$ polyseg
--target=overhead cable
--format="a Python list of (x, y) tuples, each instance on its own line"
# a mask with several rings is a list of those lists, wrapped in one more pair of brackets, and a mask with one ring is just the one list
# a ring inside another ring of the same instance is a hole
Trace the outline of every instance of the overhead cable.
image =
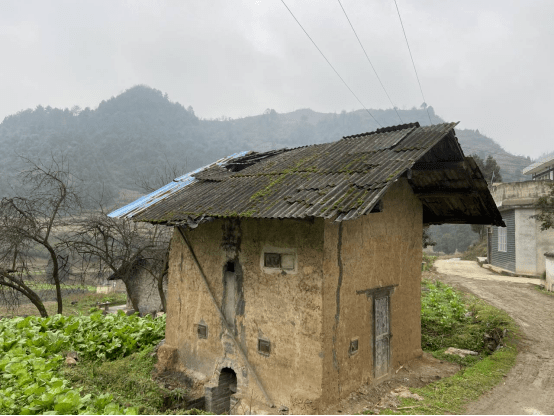
[(300, 27), (304, 32), (321, 55), (329, 65), (344, 84), (355, 98), (376, 123), (381, 127), (381, 125), (371, 113), (364, 105), (358, 97), (348, 85), (326, 57), (321, 50), (307, 32), (283, 0), (280, 0)]
[(401, 123), (403, 123), (402, 119), (399, 114), (396, 107), (392, 101), (382, 82), (375, 69), (362, 43), (349, 18), (340, 0), (338, 2), (356, 37), (371, 67), (381, 86), (398, 117)]
[[(403, 24), (398, 6), (396, 0), (394, 0), (394, 1), (397, 11), (401, 25), (404, 35), (408, 49), (413, 66), (414, 70), (419, 86), (420, 90), (424, 103), (426, 103), (421, 84), (419, 79), (414, 61), (409, 44), (405, 30)], [(428, 110), (427, 109), (427, 114), (429, 118), (430, 123), (433, 124), (430, 117)], [(427, 105), (426, 110), (428, 107)]]

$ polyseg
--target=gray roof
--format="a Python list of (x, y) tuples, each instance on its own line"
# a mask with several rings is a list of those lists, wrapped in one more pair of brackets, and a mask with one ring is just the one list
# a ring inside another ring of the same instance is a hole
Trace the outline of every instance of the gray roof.
[(261, 153), (249, 152), (234, 155), (185, 176), (185, 185), (181, 177), (157, 191), (113, 212), (109, 216), (130, 218), (146, 222), (194, 226), (203, 221), (216, 217), (293, 218), (323, 217), (339, 221), (355, 219), (371, 211), (396, 179), (404, 175), (424, 204), (424, 223), (472, 223), (504, 225), (481, 173), (473, 160), (465, 157), (455, 137), (454, 128), (457, 123), (447, 123), (421, 127), (416, 123), (379, 129), (372, 132), (345, 137), (335, 142)]

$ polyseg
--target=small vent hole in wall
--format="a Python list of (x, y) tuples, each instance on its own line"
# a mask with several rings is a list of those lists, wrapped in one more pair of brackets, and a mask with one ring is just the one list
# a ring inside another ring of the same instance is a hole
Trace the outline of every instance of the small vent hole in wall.
[(357, 339), (350, 341), (349, 354), (352, 355), (356, 353), (357, 353), (358, 349), (358, 339)]
[(258, 342), (258, 352), (264, 355), (270, 356), (270, 341), (266, 340), (259, 339)]
[(207, 326), (205, 325), (199, 324), (197, 328), (197, 330), (198, 338), (203, 339), (207, 339), (207, 331), (208, 333)]
[(235, 262), (233, 261), (228, 261), (226, 265), (226, 271), (234, 273), (235, 271)]

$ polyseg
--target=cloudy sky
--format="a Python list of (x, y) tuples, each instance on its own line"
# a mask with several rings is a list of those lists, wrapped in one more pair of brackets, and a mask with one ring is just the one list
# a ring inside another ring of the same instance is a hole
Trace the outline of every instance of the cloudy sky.
[[(260, 114), (268, 107), (282, 113), (305, 107), (324, 112), (360, 109), (359, 104), (310, 42), (280, 0), (210, 0), (148, 1), (144, 0), (38, 1), (3, 0), (0, 5), (0, 119), (21, 110), (39, 105), (70, 108), (74, 105), (95, 108), (100, 101), (115, 95), (136, 84), (146, 84), (167, 93), (171, 100), (193, 106), (197, 115), (205, 119), (223, 116), (237, 117)], [(397, 0), (427, 103), (446, 121), (461, 121), (460, 127), (478, 129), (494, 139), (510, 152), (535, 157), (554, 148), (548, 121), (554, 108), (552, 69), (554, 61), (554, 2), (550, 0)], [(417, 107), (423, 102), (393, 0), (340, 0), (395, 106), (402, 108)], [(362, 52), (337, 0), (284, 0), (330, 61), (367, 108), (391, 108), (390, 103)]]

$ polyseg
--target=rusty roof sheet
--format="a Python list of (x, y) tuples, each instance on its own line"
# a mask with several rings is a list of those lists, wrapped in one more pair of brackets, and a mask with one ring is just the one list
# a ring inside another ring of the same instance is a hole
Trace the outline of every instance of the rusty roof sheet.
[(131, 218), (140, 221), (173, 225), (199, 223), (205, 218), (222, 217), (282, 218), (299, 218), (314, 217), (333, 218), (337, 221), (355, 219), (371, 210), (394, 181), (402, 175), (445, 137), (452, 134), (456, 123), (447, 123), (421, 127), (417, 123), (378, 129), (374, 132), (345, 137), (335, 142), (262, 153), (252, 152), (242, 152), (190, 173), (155, 192), (113, 212), (109, 216)]

